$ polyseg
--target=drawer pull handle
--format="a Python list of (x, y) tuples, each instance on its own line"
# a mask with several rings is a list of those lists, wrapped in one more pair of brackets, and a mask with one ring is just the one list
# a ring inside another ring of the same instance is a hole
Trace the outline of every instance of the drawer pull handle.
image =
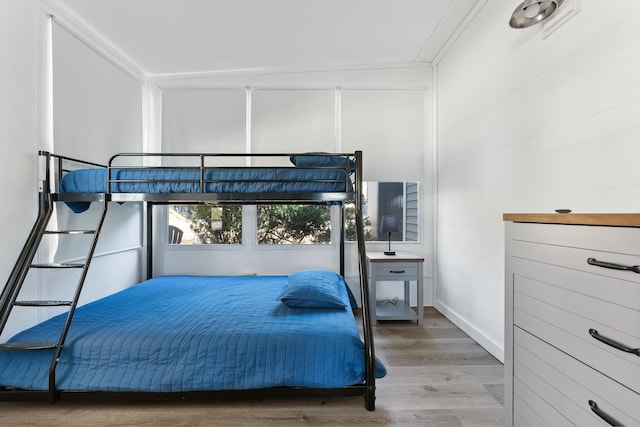
[(600, 409), (597, 404), (593, 400), (589, 400), (588, 403), (592, 411), (611, 426), (623, 426), (623, 424), (622, 424), (614, 418), (609, 415), (605, 412)]
[(640, 265), (631, 266), (627, 266), (619, 264), (601, 261), (594, 258), (588, 258), (587, 261), (588, 264), (600, 267), (619, 270), (630, 271), (640, 274)]
[(388, 272), (396, 274), (401, 274), (405, 273), (405, 270), (391, 270)]
[(640, 357), (640, 348), (631, 348), (624, 345), (614, 340), (601, 335), (600, 335), (596, 329), (589, 329), (589, 334), (595, 339), (601, 342), (617, 349), (621, 351), (634, 354)]

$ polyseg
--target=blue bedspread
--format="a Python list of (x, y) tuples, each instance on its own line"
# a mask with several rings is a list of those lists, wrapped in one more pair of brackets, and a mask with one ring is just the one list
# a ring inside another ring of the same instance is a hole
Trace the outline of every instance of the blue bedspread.
[[(346, 169), (319, 168), (314, 169), (288, 168), (204, 168), (204, 188), (201, 189), (199, 168), (151, 168), (111, 169), (111, 181), (110, 193), (140, 193), (144, 194), (165, 193), (312, 193), (353, 191), (350, 179), (345, 181)], [(95, 168), (71, 171), (63, 176), (59, 186), (59, 193), (105, 193), (107, 186), (107, 169)], [(89, 203), (74, 202), (68, 204), (77, 214), (89, 208)]]
[[(364, 349), (353, 315), (349, 309), (290, 308), (276, 299), (287, 283), (287, 276), (238, 277), (165, 276), (155, 278), (77, 309), (57, 371), (57, 386), (59, 390), (136, 391), (169, 392), (297, 386), (327, 388), (347, 386), (364, 380)], [(0, 352), (0, 385), (35, 390), (47, 390), (47, 373), (51, 360), (52, 351), (33, 352)], [(11, 341), (56, 341), (64, 318), (58, 316), (16, 335)], [(385, 376), (385, 367), (377, 361), (377, 377)], [(348, 296), (345, 288), (342, 295), (348, 307)]]

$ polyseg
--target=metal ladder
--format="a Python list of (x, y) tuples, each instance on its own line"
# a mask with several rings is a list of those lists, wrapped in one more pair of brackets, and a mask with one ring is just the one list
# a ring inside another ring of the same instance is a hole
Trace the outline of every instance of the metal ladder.
[[(56, 389), (56, 369), (81, 293), (106, 215), (108, 203), (105, 196), (101, 215), (95, 230), (66, 230), (56, 231), (47, 229), (56, 206), (62, 202), (53, 199), (52, 194), (41, 190), (39, 194), (39, 212), (33, 227), (19, 256), (0, 297), (0, 335), (4, 329), (14, 307), (46, 307), (65, 306), (69, 307), (64, 325), (56, 342), (54, 337), (51, 342), (13, 342), (0, 344), (0, 351), (32, 351), (55, 350), (49, 370), (48, 381), (48, 401), (53, 404), (59, 397), (59, 393)], [(63, 301), (59, 300), (20, 300), (19, 295), (28, 273), (32, 269), (81, 269), (80, 276), (71, 299)], [(77, 236), (91, 234), (93, 237), (87, 255), (83, 263), (61, 263), (41, 264), (32, 262), (45, 236), (50, 235), (64, 235)]]

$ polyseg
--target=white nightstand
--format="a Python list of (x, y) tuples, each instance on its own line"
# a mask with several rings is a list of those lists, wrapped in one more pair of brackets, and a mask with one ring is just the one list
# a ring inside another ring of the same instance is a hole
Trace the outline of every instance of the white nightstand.
[[(372, 324), (377, 324), (377, 320), (415, 320), (418, 324), (422, 324), (424, 308), (423, 285), (423, 267), (424, 257), (414, 254), (403, 252), (397, 252), (395, 256), (388, 256), (381, 252), (372, 252), (367, 254), (370, 276), (369, 286), (370, 290), (370, 308)], [(404, 281), (404, 300), (394, 301), (376, 301), (376, 289), (378, 281)], [(410, 281), (417, 281), (417, 309), (415, 310), (410, 307)]]

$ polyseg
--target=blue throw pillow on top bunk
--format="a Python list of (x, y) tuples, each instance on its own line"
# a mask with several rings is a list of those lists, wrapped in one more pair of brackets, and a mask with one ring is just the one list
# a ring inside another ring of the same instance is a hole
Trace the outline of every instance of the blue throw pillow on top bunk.
[(323, 270), (304, 270), (288, 276), (288, 285), (278, 298), (289, 307), (320, 308), (342, 308), (346, 307), (340, 287), (345, 286), (341, 276), (336, 273)]
[[(346, 156), (329, 155), (329, 153), (321, 152), (311, 152), (307, 154), (316, 154), (314, 155), (304, 155), (290, 156), (290, 161), (297, 167), (340, 167), (344, 168), (347, 160)], [(350, 171), (355, 171), (355, 160), (350, 160), (349, 165)]]

